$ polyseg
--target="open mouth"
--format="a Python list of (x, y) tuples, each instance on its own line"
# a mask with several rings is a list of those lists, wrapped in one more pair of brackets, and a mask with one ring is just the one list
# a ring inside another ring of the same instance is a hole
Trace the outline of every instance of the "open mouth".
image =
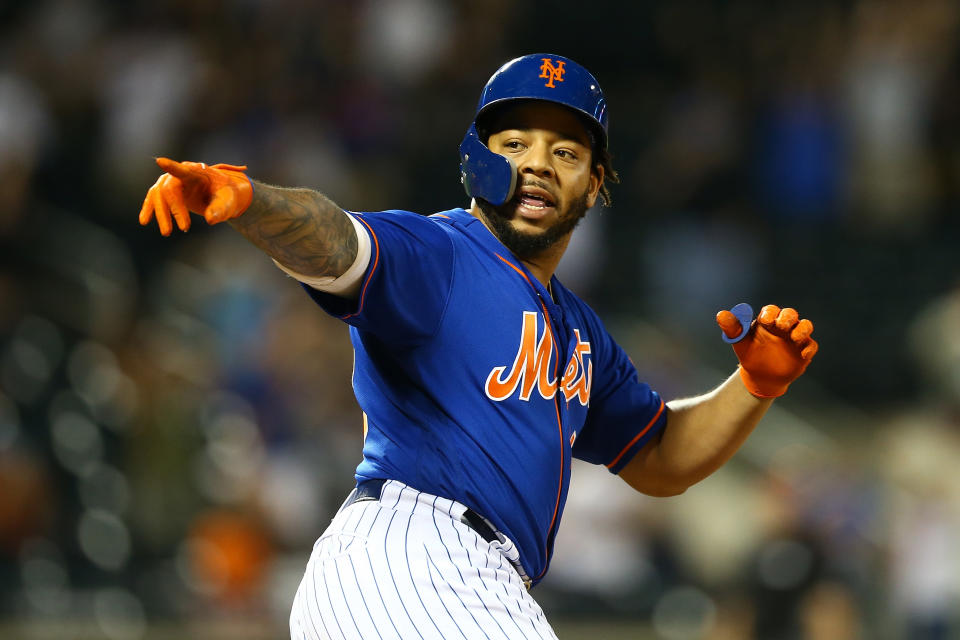
[(538, 217), (543, 214), (549, 209), (555, 206), (555, 201), (548, 192), (540, 188), (524, 186), (519, 191), (517, 197), (517, 201), (520, 206), (521, 213), (528, 213), (533, 217)]

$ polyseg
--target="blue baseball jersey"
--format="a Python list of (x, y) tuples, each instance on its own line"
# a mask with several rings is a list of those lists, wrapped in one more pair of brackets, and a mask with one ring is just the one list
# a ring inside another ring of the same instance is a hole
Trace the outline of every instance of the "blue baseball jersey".
[(642, 382), (626, 353), (616, 344), (592, 309), (553, 278), (551, 295), (480, 221), (461, 208), (426, 217), (403, 210), (355, 214), (371, 237), (372, 256), (356, 302), (304, 287), (323, 309), (350, 324), (355, 356), (354, 393), (367, 419), (362, 461), (355, 472), (358, 480), (389, 477), (429, 493), (457, 500), (486, 517), (519, 547), (524, 568), (535, 584), (546, 574), (568, 489), (572, 457), (606, 466), (615, 474), (666, 425), (666, 411), (659, 395)]

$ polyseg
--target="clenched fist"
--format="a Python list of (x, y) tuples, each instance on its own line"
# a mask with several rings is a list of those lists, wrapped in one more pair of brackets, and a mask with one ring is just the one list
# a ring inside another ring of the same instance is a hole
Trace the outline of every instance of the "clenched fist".
[(172, 232), (171, 213), (180, 231), (187, 231), (191, 226), (190, 212), (202, 215), (210, 225), (240, 216), (250, 205), (253, 195), (252, 181), (243, 173), (247, 167), (225, 164), (209, 165), (193, 162), (178, 162), (162, 157), (155, 160), (165, 172), (148, 191), (139, 215), (140, 225), (147, 225), (155, 215), (161, 233), (166, 236)]
[[(753, 395), (763, 398), (774, 398), (784, 394), (789, 384), (803, 373), (818, 350), (818, 343), (811, 338), (813, 323), (807, 319), (800, 319), (798, 312), (792, 308), (781, 308), (775, 305), (767, 305), (762, 308), (757, 318), (751, 323), (752, 310), (743, 317), (742, 308), (749, 310), (749, 305), (739, 305), (731, 311), (723, 310), (717, 314), (716, 321), (732, 346), (740, 362), (740, 375), (746, 387)], [(745, 328), (747, 333), (741, 336)]]

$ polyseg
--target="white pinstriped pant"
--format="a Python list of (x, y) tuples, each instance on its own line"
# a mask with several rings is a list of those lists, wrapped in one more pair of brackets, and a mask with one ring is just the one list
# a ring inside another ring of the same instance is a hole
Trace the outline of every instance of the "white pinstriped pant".
[(447, 640), (556, 640), (556, 635), (510, 560), (519, 558), (512, 541), (488, 543), (459, 518), (467, 508), (460, 503), (421, 492), (394, 480), (385, 482), (380, 500), (358, 501), (342, 509), (315, 544), (293, 604), (289, 623), (292, 640)]

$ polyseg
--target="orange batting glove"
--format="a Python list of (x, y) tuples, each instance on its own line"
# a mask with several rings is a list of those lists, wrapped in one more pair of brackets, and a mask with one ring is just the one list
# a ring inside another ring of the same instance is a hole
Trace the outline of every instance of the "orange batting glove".
[(147, 225), (155, 215), (161, 233), (167, 237), (172, 231), (171, 213), (181, 231), (187, 231), (191, 224), (190, 211), (202, 215), (210, 225), (238, 217), (249, 207), (253, 196), (252, 182), (243, 172), (247, 167), (224, 164), (209, 165), (193, 162), (178, 162), (161, 157), (156, 159), (157, 164), (165, 172), (148, 191), (139, 215), (140, 225)]
[(767, 305), (762, 308), (758, 317), (751, 323), (752, 311), (748, 305), (742, 303), (729, 311), (725, 310), (718, 312), (716, 319), (727, 342), (731, 343), (740, 363), (740, 375), (747, 389), (755, 396), (762, 398), (774, 398), (783, 395), (791, 382), (803, 373), (818, 350), (818, 343), (811, 338), (813, 323), (807, 319), (800, 319), (796, 309)]

